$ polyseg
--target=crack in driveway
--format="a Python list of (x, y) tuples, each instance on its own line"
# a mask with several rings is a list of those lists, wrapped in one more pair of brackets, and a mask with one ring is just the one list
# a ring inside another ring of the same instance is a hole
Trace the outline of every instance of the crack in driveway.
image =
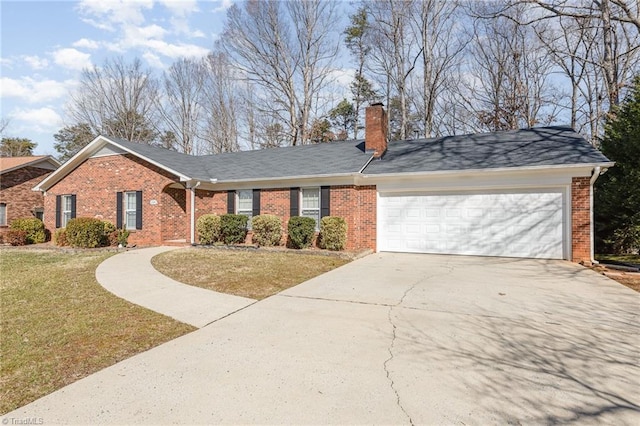
[(415, 425), (412, 418), (403, 405), (394, 380), (391, 375), (388, 365), (394, 358), (394, 349), (397, 338), (397, 329), (398, 327), (394, 321), (392, 315), (394, 308), (401, 307), (405, 299), (411, 291), (413, 291), (417, 285), (425, 281), (436, 277), (448, 275), (453, 272), (454, 267), (450, 266), (448, 260), (443, 267), (447, 271), (439, 274), (428, 275), (420, 278), (407, 288), (398, 302), (394, 305), (389, 305), (389, 308), (387, 317), (389, 322), (392, 327), (392, 337), (391, 342), (388, 348), (389, 356), (383, 364), (383, 366), (386, 376), (390, 383), (390, 387), (396, 396), (396, 402), (398, 406), (408, 419), (410, 425)]

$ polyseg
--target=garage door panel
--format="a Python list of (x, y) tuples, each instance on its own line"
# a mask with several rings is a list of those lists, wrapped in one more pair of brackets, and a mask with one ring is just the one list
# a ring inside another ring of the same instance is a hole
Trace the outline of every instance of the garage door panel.
[(563, 258), (562, 238), (563, 232), (563, 196), (561, 190), (538, 192), (471, 194), (450, 194), (446, 195), (424, 194), (406, 196), (393, 194), (380, 194), (378, 211), (379, 229), (379, 246), (381, 251), (397, 251), (519, 257)]

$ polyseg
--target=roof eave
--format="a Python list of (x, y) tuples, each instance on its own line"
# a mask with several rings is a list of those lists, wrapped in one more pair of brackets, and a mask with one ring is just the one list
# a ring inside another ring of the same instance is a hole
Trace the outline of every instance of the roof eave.
[(61, 167), (61, 163), (53, 157), (49, 155), (35, 160), (27, 163), (25, 163), (6, 169), (0, 171), (0, 174), (4, 174), (25, 167), (34, 166), (42, 162), (48, 162), (57, 168)]
[(402, 172), (388, 173), (362, 174), (362, 178), (368, 179), (375, 178), (425, 176), (434, 176), (460, 174), (476, 174), (486, 172), (494, 172), (499, 173), (506, 172), (531, 171), (572, 169), (601, 167), (603, 169), (607, 169), (614, 166), (616, 162), (598, 162), (596, 163), (583, 163), (564, 165), (550, 165), (530, 166), (491, 168), (483, 168), (456, 170), (423, 171), (417, 172)]
[(111, 144), (126, 152), (152, 164), (178, 177), (182, 181), (189, 181), (191, 178), (141, 154), (122, 145), (104, 136), (98, 136), (86, 146), (77, 153), (31, 190), (36, 191), (46, 191), (61, 180), (97, 151), (108, 144)]

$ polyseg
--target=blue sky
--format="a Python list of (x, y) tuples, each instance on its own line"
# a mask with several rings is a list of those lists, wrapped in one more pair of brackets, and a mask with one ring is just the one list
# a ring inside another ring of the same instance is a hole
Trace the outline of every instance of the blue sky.
[(3, 136), (28, 138), (38, 144), (35, 153), (56, 155), (53, 135), (64, 126), (65, 103), (78, 80), (82, 68), (103, 62), (106, 57), (121, 55), (127, 58), (140, 57), (146, 66), (160, 71), (178, 58), (185, 56), (197, 57), (205, 55), (221, 32), (227, 8), (231, 6), (233, 0), (206, 1), (184, 0), (128, 0), (38, 1), (12, 1), (0, 0), (0, 116), (11, 121)]

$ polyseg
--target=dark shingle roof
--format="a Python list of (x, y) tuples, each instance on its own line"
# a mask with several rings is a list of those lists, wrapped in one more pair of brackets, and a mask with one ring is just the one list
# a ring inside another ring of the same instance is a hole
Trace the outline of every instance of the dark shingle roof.
[[(376, 174), (445, 171), (543, 166), (559, 166), (606, 163), (610, 161), (583, 138), (569, 127), (558, 126), (520, 130), (454, 136), (430, 139), (393, 141), (388, 144), (388, 149), (382, 159), (372, 161), (364, 170), (363, 174)], [(363, 140), (348, 141), (201, 156), (192, 156), (165, 149), (114, 138), (108, 138), (124, 147), (183, 175), (198, 180), (218, 179), (217, 182), (347, 174), (358, 173), (371, 157), (371, 153), (365, 152)]]
[(456, 136), (428, 139), (390, 142), (387, 151), (381, 160), (371, 162), (364, 173), (369, 174), (485, 169), (542, 166), (564, 166), (568, 165), (605, 163), (610, 161), (570, 127), (558, 126)]
[(258, 180), (262, 179), (357, 173), (368, 161), (370, 154), (364, 152), (364, 141), (345, 141), (320, 144), (247, 151), (201, 156), (192, 156), (165, 149), (130, 142), (115, 138), (109, 139), (147, 158), (192, 178), (202, 180), (216, 179), (220, 182), (240, 180)]

